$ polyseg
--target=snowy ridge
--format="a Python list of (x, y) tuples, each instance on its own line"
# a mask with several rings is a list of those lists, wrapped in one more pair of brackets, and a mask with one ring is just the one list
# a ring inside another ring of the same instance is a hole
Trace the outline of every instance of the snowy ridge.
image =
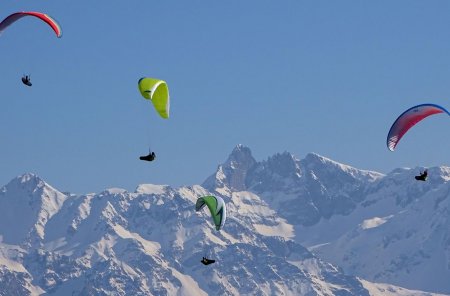
[[(263, 197), (266, 202), (280, 215), (291, 223), (307, 226), (315, 224), (323, 218), (329, 218), (335, 214), (345, 215), (352, 211), (363, 198), (364, 191), (368, 184), (374, 183), (383, 178), (382, 174), (376, 172), (360, 170), (334, 161), (314, 153), (309, 153), (304, 159), (300, 160), (288, 152), (273, 155), (264, 161), (256, 162), (252, 156), (249, 148), (239, 146), (233, 150), (231, 156), (238, 154), (243, 164), (232, 164), (228, 161), (219, 166), (217, 172), (209, 177), (203, 184), (204, 187), (213, 192), (227, 196), (231, 195), (235, 191), (251, 191)], [(238, 174), (242, 184), (238, 190), (232, 184), (232, 180), (236, 179)], [(239, 173), (234, 169), (240, 167)]]
[[(293, 227), (280, 217), (258, 196), (249, 192), (235, 192), (227, 201), (230, 217), (225, 229), (220, 232), (215, 231), (206, 211), (196, 213), (194, 207), (196, 199), (208, 191), (199, 186), (172, 189), (168, 186), (141, 185), (133, 193), (113, 187), (100, 193), (79, 196), (63, 195), (37, 177), (22, 177), (20, 182), (14, 181), (2, 191), (2, 198), (5, 208), (12, 207), (6, 202), (15, 203), (20, 198), (41, 201), (35, 212), (40, 213), (41, 209), (53, 209), (44, 225), (42, 236), (36, 236), (33, 245), (27, 243), (11, 244), (1, 243), (0, 263), (4, 280), (0, 285), (1, 290), (22, 295), (39, 295), (45, 292), (54, 295), (147, 295), (152, 294), (185, 295), (240, 295), (244, 294), (327, 295), (316, 284), (317, 271), (320, 270), (321, 285), (334, 293), (343, 290), (348, 291), (350, 295), (368, 295), (356, 278), (344, 275), (337, 269), (315, 257), (303, 247), (292, 241)], [(215, 265), (205, 267), (198, 262), (205, 254), (218, 260)], [(40, 223), (38, 214), (37, 220), (30, 220), (19, 228), (33, 229)], [(297, 266), (303, 260), (308, 260), (309, 265)], [(22, 236), (23, 241), (28, 242), (28, 236)], [(288, 263), (287, 258), (297, 263)], [(58, 204), (59, 196), (63, 202)]]
[[(418, 182), (413, 178), (425, 167), (396, 169), (387, 175), (365, 170), (360, 170), (334, 161), (314, 153), (307, 154), (305, 158), (300, 160), (288, 152), (272, 156), (264, 161), (254, 163), (246, 174), (246, 190), (258, 195), (287, 223), (294, 226), (293, 240), (307, 246), (320, 257), (344, 268), (345, 272), (362, 277), (373, 282), (384, 282), (416, 290), (432, 291), (450, 294), (450, 258), (449, 192), (450, 168), (445, 166), (428, 168), (429, 176), (427, 182)], [(226, 181), (232, 179), (231, 175), (223, 175), (221, 188), (210, 187), (211, 180), (203, 184), (208, 190), (219, 193), (234, 194)]]
[(255, 159), (253, 157), (249, 148), (242, 145), (237, 145), (232, 152), (224, 164), (218, 166), (216, 173), (212, 175), (204, 182), (203, 187), (208, 188), (212, 188), (224, 195), (230, 195), (232, 191), (245, 191), (247, 187), (246, 184), (246, 176), (249, 169), (253, 167), (256, 163)]
[[(368, 171), (360, 171), (312, 153), (301, 161), (287, 152), (269, 157), (267, 161), (255, 162), (249, 148), (239, 145), (202, 187), (198, 185), (175, 188), (165, 185), (142, 184), (133, 193), (119, 188), (111, 188), (97, 194), (75, 195), (61, 193), (31, 173), (14, 179), (0, 190), (0, 236), (0, 290), (22, 295), (192, 295), (378, 295), (384, 289), (393, 295), (433, 295), (418, 290), (437, 291), (429, 287), (436, 285), (441, 292), (447, 292), (447, 267), (441, 265), (437, 271), (443, 274), (432, 282), (424, 273), (433, 274), (437, 260), (450, 257), (448, 242), (448, 180), (450, 169), (430, 168), (430, 182), (421, 184), (410, 181), (413, 170), (399, 169), (386, 176)], [(376, 258), (378, 249), (372, 248), (385, 233), (392, 235), (385, 248), (394, 262), (406, 252), (414, 255), (412, 262), (425, 270), (414, 275), (412, 281), (423, 275), (425, 280), (416, 283), (428, 289), (412, 289), (407, 274), (411, 269), (408, 264), (393, 265), (382, 260), (375, 264), (368, 259)], [(195, 212), (195, 203), (198, 197), (211, 193), (221, 195), (227, 204), (228, 218), (225, 227), (219, 232), (215, 230), (207, 210)], [(420, 227), (416, 224), (405, 232), (403, 221), (411, 222), (418, 215), (427, 222)], [(365, 264), (347, 266), (348, 260), (341, 260), (350, 253)], [(204, 266), (199, 262), (203, 255), (218, 260), (212, 265)], [(389, 247), (398, 247), (399, 243), (410, 244), (394, 253)], [(394, 286), (392, 282), (405, 283), (410, 291)], [(326, 261), (322, 257), (341, 265), (348, 273)], [(363, 267), (371, 264), (376, 268), (368, 272)], [(348, 272), (363, 277), (372, 282), (363, 281)], [(301, 245), (315, 246), (310, 251)], [(377, 280), (391, 284), (373, 284)]]
[(336, 240), (316, 250), (325, 258), (343, 267), (346, 271), (374, 281), (388, 282), (411, 288), (446, 293), (450, 293), (450, 286), (448, 280), (450, 276), (450, 217), (450, 182), (431, 190), (402, 209), (398, 209), (384, 219), (374, 218), (364, 221), (361, 225), (370, 221), (371, 226), (375, 226), (371, 223), (377, 220), (376, 227), (357, 227), (349, 231)]
[[(44, 238), (44, 229), (47, 222), (52, 216), (58, 212), (64, 202), (67, 198), (67, 196), (56, 190), (34, 174), (25, 174), (14, 179), (5, 186), (0, 189), (0, 231), (4, 242), (15, 244), (20, 243), (33, 244), (37, 241)], [(13, 229), (10, 225), (14, 225)]]
[(410, 290), (386, 284), (372, 283), (365, 280), (360, 279), (364, 287), (369, 291), (371, 295), (397, 296), (408, 296), (412, 295), (421, 296), (443, 296), (446, 294), (441, 294), (424, 292), (415, 290)]

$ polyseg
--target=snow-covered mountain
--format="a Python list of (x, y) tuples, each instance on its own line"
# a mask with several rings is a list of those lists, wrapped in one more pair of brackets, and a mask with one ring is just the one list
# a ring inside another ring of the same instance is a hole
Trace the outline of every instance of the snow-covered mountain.
[[(375, 172), (358, 170), (349, 166), (343, 165), (316, 154), (308, 154), (304, 160), (297, 160), (293, 155), (287, 152), (269, 157), (267, 161), (257, 162), (253, 159), (249, 148), (238, 145), (233, 151), (226, 162), (218, 167), (217, 172), (211, 176), (203, 183), (203, 187), (215, 192), (226, 195), (235, 190), (237, 186), (239, 190), (246, 190), (254, 192), (263, 198), (284, 217), (292, 224), (298, 224), (307, 226), (315, 224), (323, 218), (327, 219), (336, 214), (345, 215), (354, 210), (358, 203), (364, 200), (365, 195), (364, 190), (368, 184), (380, 179), (384, 176)], [(238, 187), (235, 180), (239, 180)], [(241, 160), (241, 163), (235, 160)]]
[[(237, 146), (225, 163), (219, 166), (217, 172), (208, 178), (202, 185), (208, 190), (225, 195), (232, 191), (234, 174), (246, 177), (240, 180), (241, 189), (253, 192), (262, 198), (275, 211), (290, 224), (294, 226), (295, 241), (304, 245), (320, 257), (343, 268), (345, 272), (362, 277), (373, 282), (385, 282), (409, 288), (450, 294), (450, 168), (446, 167), (429, 168), (429, 179), (425, 182), (418, 182), (413, 177), (424, 168), (409, 169), (405, 168), (397, 169), (386, 175), (374, 172), (359, 170), (312, 153), (300, 161), (288, 152), (275, 155), (262, 162), (255, 161), (246, 147)], [(244, 159), (245, 166), (235, 163), (234, 159)]]
[[(168, 186), (140, 185), (134, 193), (115, 188), (100, 193), (78, 196), (61, 193), (33, 174), (26, 174), (14, 179), (0, 190), (0, 208), (2, 240), (0, 244), (0, 295), (128, 295), (370, 295), (358, 278), (346, 275), (336, 267), (319, 259), (299, 244), (291, 240), (293, 228), (256, 195), (249, 192), (232, 193), (227, 201), (228, 219), (226, 226), (220, 233), (215, 231), (206, 212), (196, 213), (193, 208), (197, 198), (208, 193), (203, 187), (196, 186), (174, 189)], [(199, 260), (205, 255), (216, 259), (217, 263), (204, 267)]]
[[(349, 273), (356, 274), (373, 281), (389, 282), (410, 288), (450, 293), (450, 181), (450, 168), (433, 168), (429, 170), (432, 177), (425, 183), (419, 183), (411, 179), (415, 173), (410, 170), (398, 170), (386, 176), (386, 180), (370, 187), (366, 203), (361, 204), (347, 219), (359, 217), (359, 224), (355, 224), (337, 239), (316, 250), (321, 256), (343, 267)], [(339, 223), (337, 219), (333, 223)]]
[[(113, 187), (97, 194), (75, 195), (58, 191), (35, 174), (25, 174), (14, 179), (0, 190), (0, 295), (301, 295), (437, 295), (416, 290), (448, 292), (443, 283), (439, 289), (420, 289), (410, 285), (403, 288), (374, 282), (400, 282), (407, 278), (402, 266), (391, 272), (375, 272), (375, 267), (381, 270), (387, 266), (380, 260), (371, 270), (363, 259), (351, 263), (365, 262), (364, 266), (349, 267), (342, 258), (356, 247), (360, 257), (372, 246), (372, 242), (364, 244), (364, 236), (345, 246), (342, 240), (356, 227), (375, 230), (392, 221), (402, 220), (400, 215), (416, 204), (416, 200), (429, 195), (434, 202), (423, 215), (434, 213), (435, 218), (428, 223), (437, 230), (427, 232), (432, 243), (444, 229), (439, 216), (444, 215), (450, 171), (443, 168), (430, 169), (430, 182), (418, 185), (407, 178), (414, 172), (404, 169), (395, 171), (387, 176), (378, 173), (358, 170), (335, 162), (315, 154), (308, 154), (304, 160), (298, 160), (287, 152), (275, 155), (265, 161), (257, 162), (252, 156), (249, 148), (238, 145), (226, 161), (204, 184), (178, 188), (162, 185), (142, 184), (133, 193)], [(198, 197), (211, 193), (222, 195), (227, 205), (227, 222), (220, 232), (215, 231), (207, 211), (195, 212), (195, 202)], [(430, 257), (419, 257), (424, 267), (444, 273), (445, 269), (433, 266), (439, 258), (443, 262), (448, 253), (439, 253)], [(199, 263), (203, 255), (218, 260), (214, 264), (206, 266)], [(385, 250), (404, 241), (404, 237), (393, 237)], [(417, 242), (419, 235), (431, 229), (425, 227), (417, 229)], [(336, 262), (353, 275), (346, 274), (342, 269), (327, 262)], [(409, 189), (411, 194), (401, 192)], [(396, 228), (391, 227), (393, 236)]]

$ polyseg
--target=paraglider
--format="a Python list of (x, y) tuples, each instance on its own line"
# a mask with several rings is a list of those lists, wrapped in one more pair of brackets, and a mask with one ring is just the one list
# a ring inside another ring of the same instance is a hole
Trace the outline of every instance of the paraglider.
[[(0, 36), (3, 31), (16, 21), (24, 17), (28, 16), (32, 16), (37, 18), (48, 24), (53, 30), (59, 39), (62, 35), (62, 31), (60, 26), (54, 19), (47, 15), (43, 13), (37, 12), (18, 12), (10, 15), (3, 20), (0, 24)], [(30, 87), (32, 86), (29, 75), (24, 75), (21, 80), (26, 85)]]
[(428, 174), (427, 170), (425, 169), (423, 173), (421, 172), (419, 176), (415, 176), (415, 179), (419, 181), (426, 181)]
[(138, 84), (139, 90), (142, 96), (146, 99), (151, 101), (155, 109), (160, 116), (165, 119), (169, 119), (170, 107), (170, 101), (169, 90), (167, 85), (165, 81), (159, 79), (151, 78), (144, 77), (139, 80)]
[[(162, 118), (167, 119), (169, 118), (170, 108), (170, 101), (169, 90), (166, 82), (162, 80), (154, 78), (142, 77), (138, 82), (138, 88), (142, 96), (147, 100), (151, 101), (155, 110)], [(140, 156), (138, 159), (148, 161), (153, 161), (156, 156), (154, 152), (149, 153), (147, 156)]]
[(22, 83), (26, 85), (31, 87), (32, 85), (31, 81), (30, 80), (30, 76), (28, 75), (24, 75), (21, 80), (22, 80)]
[[(216, 230), (219, 231), (223, 226), (225, 222), (226, 218), (226, 208), (225, 203), (222, 198), (213, 196), (204, 196), (197, 199), (195, 207), (196, 211), (201, 211), (206, 205), (208, 208), (214, 223)], [(212, 259), (208, 259), (204, 256), (201, 261), (202, 264), (207, 265), (211, 264), (216, 261)]]
[(215, 260), (209, 259), (208, 259), (205, 257), (203, 257), (201, 261), (202, 264), (207, 265), (214, 263), (215, 263)]
[(140, 156), (139, 159), (142, 160), (149, 161), (153, 161), (156, 157), (155, 152), (152, 152), (147, 155), (145, 156)]
[(10, 15), (3, 20), (0, 24), (0, 34), (9, 26), (16, 21), (22, 18), (23, 17), (29, 16), (33, 16), (43, 21), (49, 25), (53, 30), (59, 39), (62, 35), (62, 31), (60, 26), (54, 19), (47, 15), (43, 13), (37, 12), (18, 12)]
[(215, 225), (216, 230), (220, 230), (223, 226), (225, 222), (226, 218), (226, 209), (225, 204), (222, 198), (213, 196), (204, 196), (197, 199), (196, 206), (195, 205), (196, 211), (198, 211), (202, 210), (205, 206), (205, 204), (208, 208), (212, 218)]
[(429, 116), (436, 114), (445, 113), (448, 115), (450, 115), (449, 111), (442, 107), (438, 105), (434, 104), (422, 104), (413, 107), (407, 110), (398, 117), (391, 127), (388, 134), (387, 139), (387, 146), (390, 151), (394, 151), (401, 138), (406, 134), (408, 130), (416, 124)]

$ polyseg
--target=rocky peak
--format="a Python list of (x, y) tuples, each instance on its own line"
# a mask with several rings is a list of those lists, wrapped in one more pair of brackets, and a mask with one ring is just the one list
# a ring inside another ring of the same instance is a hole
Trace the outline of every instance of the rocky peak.
[(267, 169), (276, 174), (280, 176), (285, 177), (300, 176), (300, 169), (298, 164), (298, 160), (296, 159), (294, 155), (288, 152), (283, 152), (282, 154), (278, 153), (273, 156), (269, 157), (267, 161), (262, 163)]
[(252, 156), (250, 148), (239, 144), (233, 150), (223, 165), (219, 165), (217, 171), (206, 180), (202, 185), (204, 187), (210, 190), (215, 190), (225, 195), (229, 195), (233, 191), (243, 191), (247, 189), (246, 180), (247, 172), (256, 164), (256, 160)]
[[(32, 240), (37, 237), (42, 238), (44, 237), (43, 229), (48, 220), (59, 211), (65, 201), (68, 197), (48, 184), (35, 174), (29, 173), (16, 177), (0, 190), (0, 233), (2, 233), (5, 241), (15, 242), (18, 240), (22, 240), (26, 237)], [(11, 228), (11, 225), (15, 225), (15, 229)]]

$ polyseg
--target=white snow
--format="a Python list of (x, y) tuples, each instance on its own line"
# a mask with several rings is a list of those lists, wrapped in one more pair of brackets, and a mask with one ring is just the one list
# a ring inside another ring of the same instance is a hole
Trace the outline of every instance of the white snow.
[(108, 193), (111, 194), (122, 194), (128, 192), (125, 189), (114, 187), (110, 188), (109, 188), (104, 191)]
[(198, 296), (204, 295), (208, 295), (207, 293), (200, 288), (198, 284), (191, 276), (185, 275), (182, 274), (175, 269), (172, 268), (171, 270), (173, 274), (181, 283), (181, 288), (176, 293), (176, 295), (200, 295)]
[(136, 188), (135, 192), (141, 194), (154, 194), (158, 195), (163, 194), (165, 193), (168, 186), (167, 185), (163, 185), (145, 184), (141, 184)]
[(444, 296), (447, 294), (442, 294), (425, 292), (416, 290), (410, 290), (395, 286), (387, 284), (378, 283), (374, 283), (367, 281), (363, 279), (358, 279), (369, 292), (371, 296)]
[(364, 220), (360, 227), (363, 229), (368, 229), (375, 228), (386, 223), (389, 219), (393, 217), (395, 215), (389, 215), (389, 216), (382, 218), (376, 217), (369, 219)]
[(158, 243), (146, 240), (136, 233), (132, 233), (130, 232), (120, 225), (115, 225), (113, 228), (119, 236), (125, 239), (133, 239), (139, 242), (143, 247), (146, 253), (150, 255), (156, 256), (158, 253), (161, 247), (162, 246)]
[(269, 226), (262, 224), (255, 224), (253, 225), (258, 233), (259, 233), (265, 236), (278, 236), (286, 238), (284, 239), (289, 239), (294, 237), (295, 236), (294, 231), (294, 227), (291, 225), (286, 223), (282, 223), (275, 226)]

